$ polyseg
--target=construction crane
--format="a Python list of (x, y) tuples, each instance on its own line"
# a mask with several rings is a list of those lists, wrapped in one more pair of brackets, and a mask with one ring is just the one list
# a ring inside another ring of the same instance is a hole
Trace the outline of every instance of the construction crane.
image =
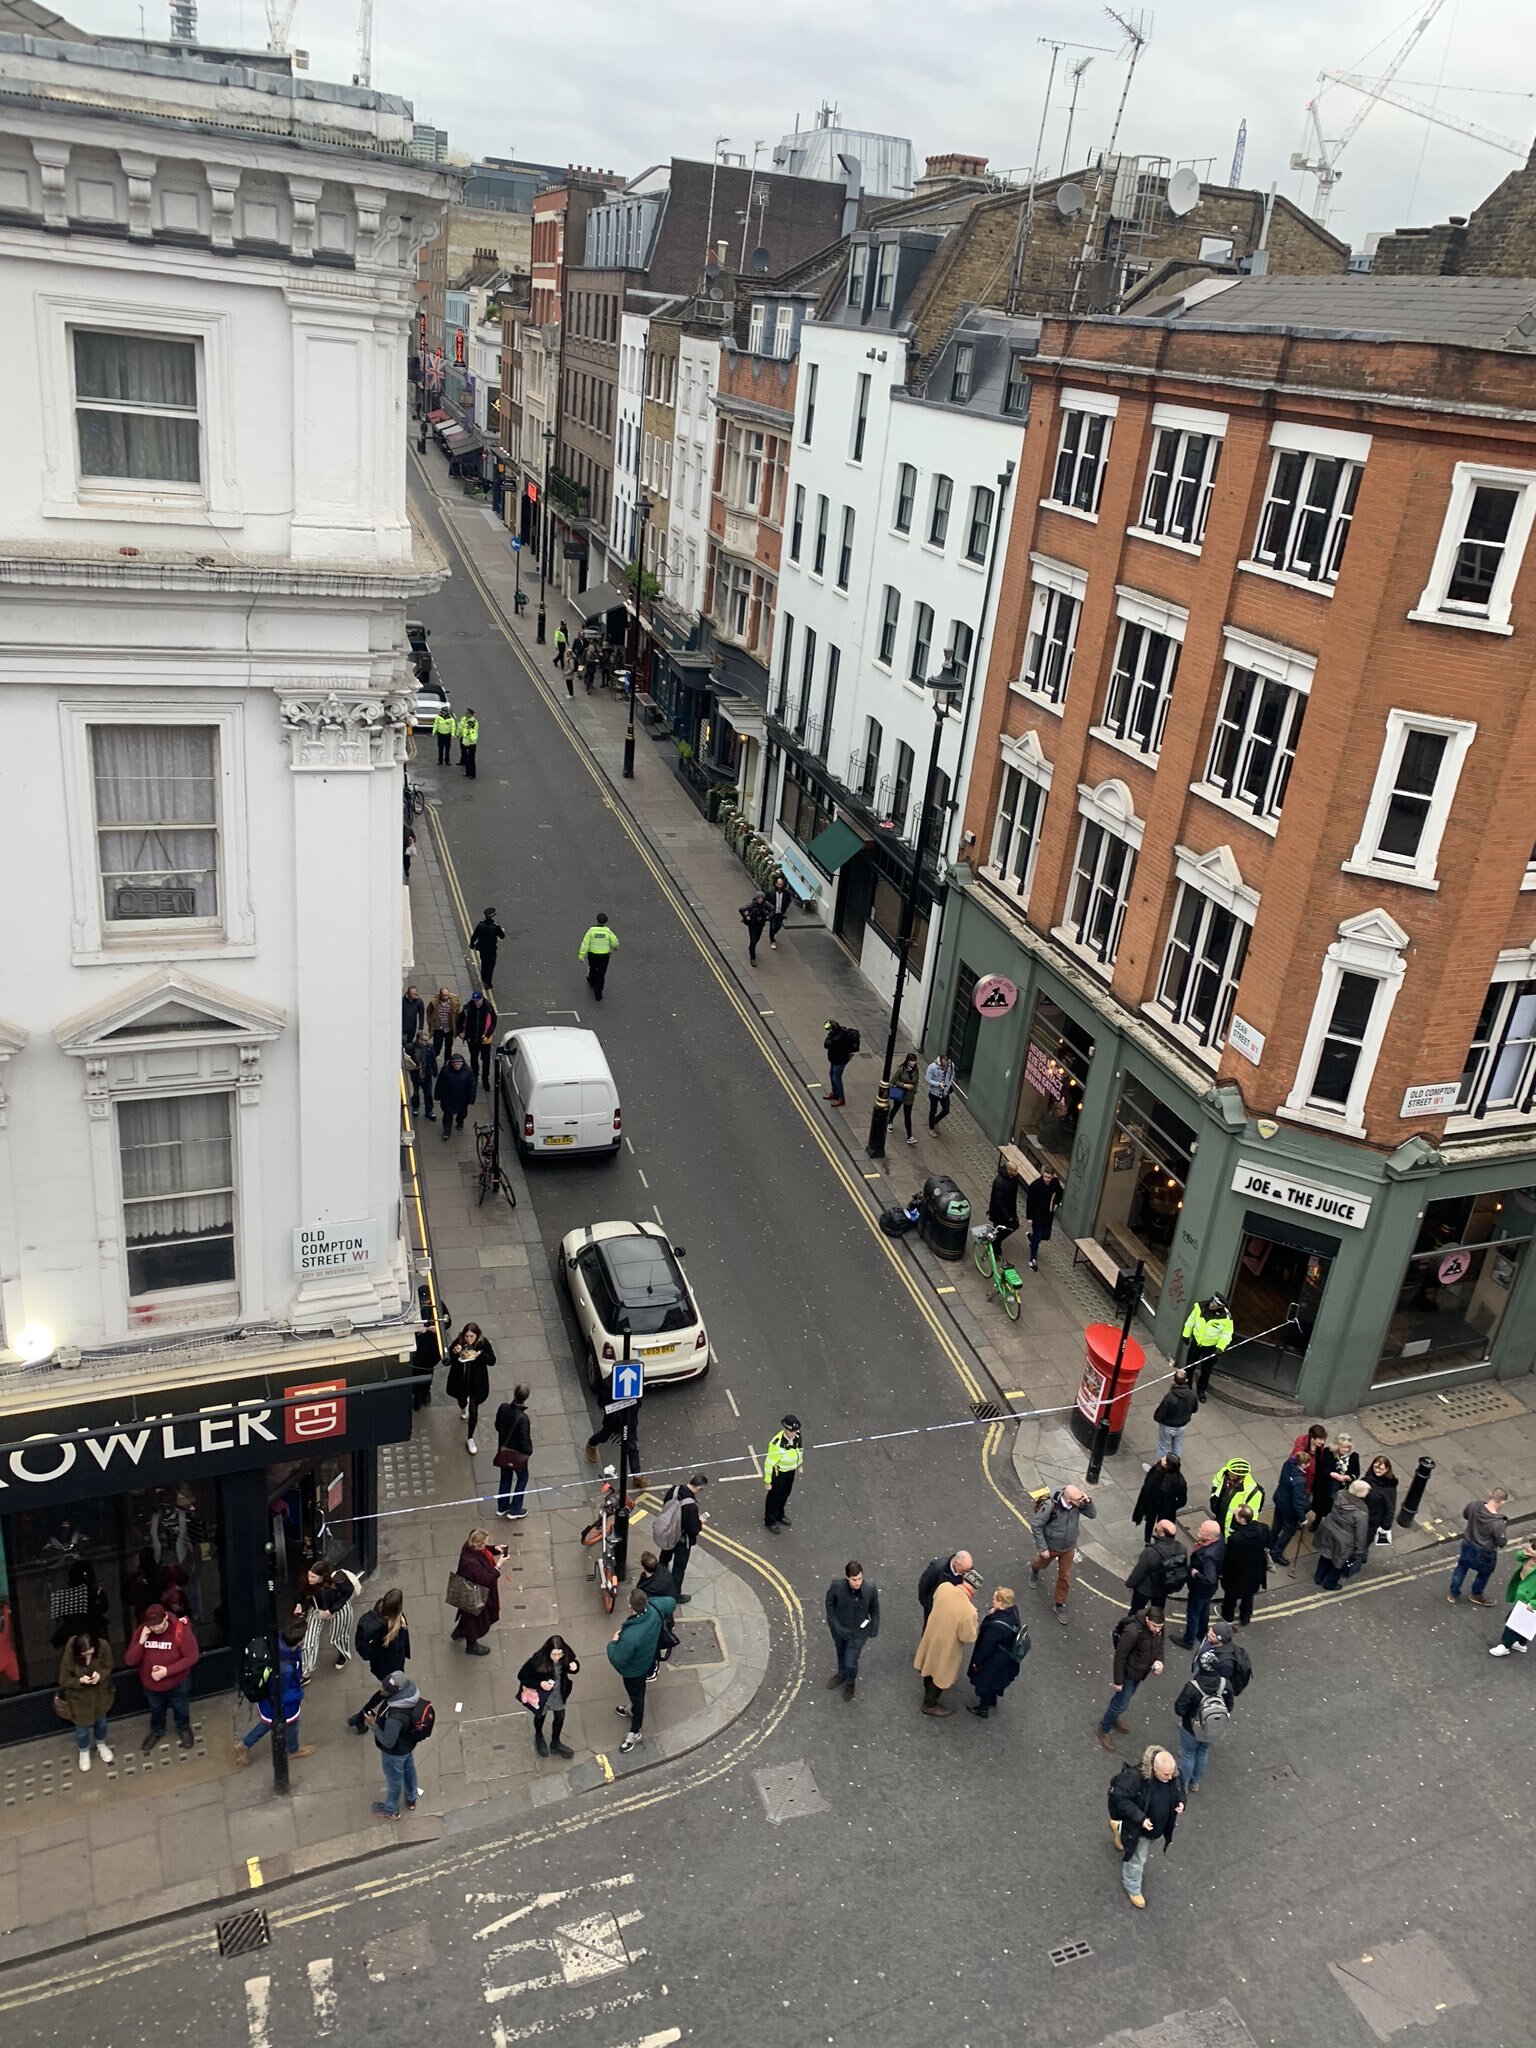
[[(298, 0), (265, 0), (265, 10), (269, 33), (268, 50), (277, 55), (293, 55), (291, 35)], [(373, 0), (360, 0), (356, 44), (356, 66), (352, 83), (361, 86), (370, 86), (373, 27)]]
[(1239, 188), (1245, 157), (1247, 135), (1247, 127), (1246, 118), (1242, 118), (1237, 133), (1228, 181), (1229, 188)]
[(356, 69), (353, 80), (354, 85), (368, 88), (371, 84), (371, 67), (373, 24), (373, 0), (360, 0), (357, 35)]
[(269, 33), (268, 49), (271, 53), (282, 55), (291, 54), (291, 31), (296, 9), (297, 0), (266, 0), (265, 9)]
[[(1390, 87), (1412, 52), (1444, 6), (1446, 0), (1429, 0), (1429, 4), (1398, 50), (1378, 83), (1377, 91), (1366, 99), (1337, 139), (1331, 141), (1324, 136), (1316, 96), (1307, 103), (1307, 116), (1316, 153), (1309, 155), (1305, 149), (1291, 154), (1290, 168), (1312, 174), (1318, 182), (1311, 217), (1324, 226), (1331, 212), (1333, 192), (1342, 174), (1338, 169), (1338, 161), (1383, 90)], [(1319, 86), (1327, 84), (1329, 74), (1320, 74)]]
[(1322, 75), (1328, 82), (1344, 86), (1442, 127), (1522, 159), (1528, 154), (1526, 144), (1450, 115), (1387, 87), (1385, 81), (1369, 79), (1345, 72), (1329, 72)]

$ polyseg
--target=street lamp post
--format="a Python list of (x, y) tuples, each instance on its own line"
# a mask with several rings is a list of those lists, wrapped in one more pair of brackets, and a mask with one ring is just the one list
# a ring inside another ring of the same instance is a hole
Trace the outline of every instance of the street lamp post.
[(637, 684), (637, 671), (641, 636), (640, 609), (642, 591), (644, 542), (647, 525), (653, 506), (643, 490), (636, 501), (636, 547), (634, 569), (634, 615), (629, 655), (628, 716), (624, 747), (622, 772), (624, 779), (633, 779), (636, 741), (635, 722), (635, 703)]
[(543, 487), (540, 505), (540, 576), (538, 608), (536, 622), (536, 642), (544, 645), (546, 638), (546, 603), (545, 596), (551, 523), (549, 499), (549, 477), (552, 446), (556, 438), (554, 429), (547, 426), (543, 431), (544, 450)]
[(932, 812), (942, 734), (949, 709), (964, 694), (964, 680), (955, 668), (953, 650), (947, 650), (943, 669), (926, 684), (934, 698), (934, 725), (910, 876), (904, 897), (897, 949), (898, 963), (881, 1079), (878, 1085), (866, 1150), (871, 1160), (883, 1160), (890, 1115), (890, 1085), (900, 1027), (901, 1006), (909, 970), (909, 959), (923, 866), (931, 834)]

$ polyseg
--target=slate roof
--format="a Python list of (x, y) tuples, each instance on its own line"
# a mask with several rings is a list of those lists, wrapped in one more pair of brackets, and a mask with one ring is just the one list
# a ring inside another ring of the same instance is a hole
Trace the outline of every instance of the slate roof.
[(1456, 276), (1405, 277), (1362, 275), (1246, 278), (1184, 307), (1171, 307), (1155, 317), (1190, 326), (1253, 327), (1330, 335), (1440, 342), (1480, 348), (1536, 352), (1536, 279)]

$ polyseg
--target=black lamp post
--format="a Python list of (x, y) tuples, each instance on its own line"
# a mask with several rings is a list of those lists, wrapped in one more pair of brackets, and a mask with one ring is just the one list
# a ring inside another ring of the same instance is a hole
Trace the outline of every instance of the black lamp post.
[(897, 949), (898, 963), (882, 1072), (871, 1117), (867, 1154), (873, 1160), (883, 1160), (891, 1107), (889, 1091), (900, 1027), (901, 1006), (909, 970), (909, 959), (924, 861), (931, 835), (933, 801), (943, 729), (949, 709), (964, 695), (964, 678), (955, 667), (954, 651), (949, 649), (941, 672), (927, 681), (934, 700), (934, 727), (916, 836), (913, 863), (904, 897)]
[(552, 446), (556, 438), (555, 429), (547, 426), (543, 431), (544, 450), (543, 491), (540, 506), (540, 574), (539, 597), (536, 625), (536, 642), (544, 645), (546, 638), (546, 610), (545, 593), (547, 578), (549, 539), (552, 524), (549, 501), (549, 480)]
[(636, 741), (635, 722), (635, 702), (637, 690), (637, 672), (641, 640), (640, 607), (642, 593), (644, 540), (649, 517), (654, 507), (643, 490), (635, 501), (636, 531), (634, 574), (634, 616), (629, 654), (628, 717), (624, 747), (622, 774), (625, 779), (633, 779)]

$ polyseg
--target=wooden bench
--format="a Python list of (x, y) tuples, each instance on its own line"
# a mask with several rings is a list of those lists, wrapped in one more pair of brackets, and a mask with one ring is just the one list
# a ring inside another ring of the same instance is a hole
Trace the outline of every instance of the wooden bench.
[(998, 1147), (1000, 1161), (1014, 1168), (1022, 1184), (1027, 1187), (1040, 1178), (1040, 1171), (1019, 1146), (1009, 1143)]
[(1080, 1262), (1088, 1264), (1112, 1292), (1118, 1283), (1121, 1269), (1113, 1255), (1093, 1238), (1079, 1238), (1074, 1241), (1073, 1267)]

